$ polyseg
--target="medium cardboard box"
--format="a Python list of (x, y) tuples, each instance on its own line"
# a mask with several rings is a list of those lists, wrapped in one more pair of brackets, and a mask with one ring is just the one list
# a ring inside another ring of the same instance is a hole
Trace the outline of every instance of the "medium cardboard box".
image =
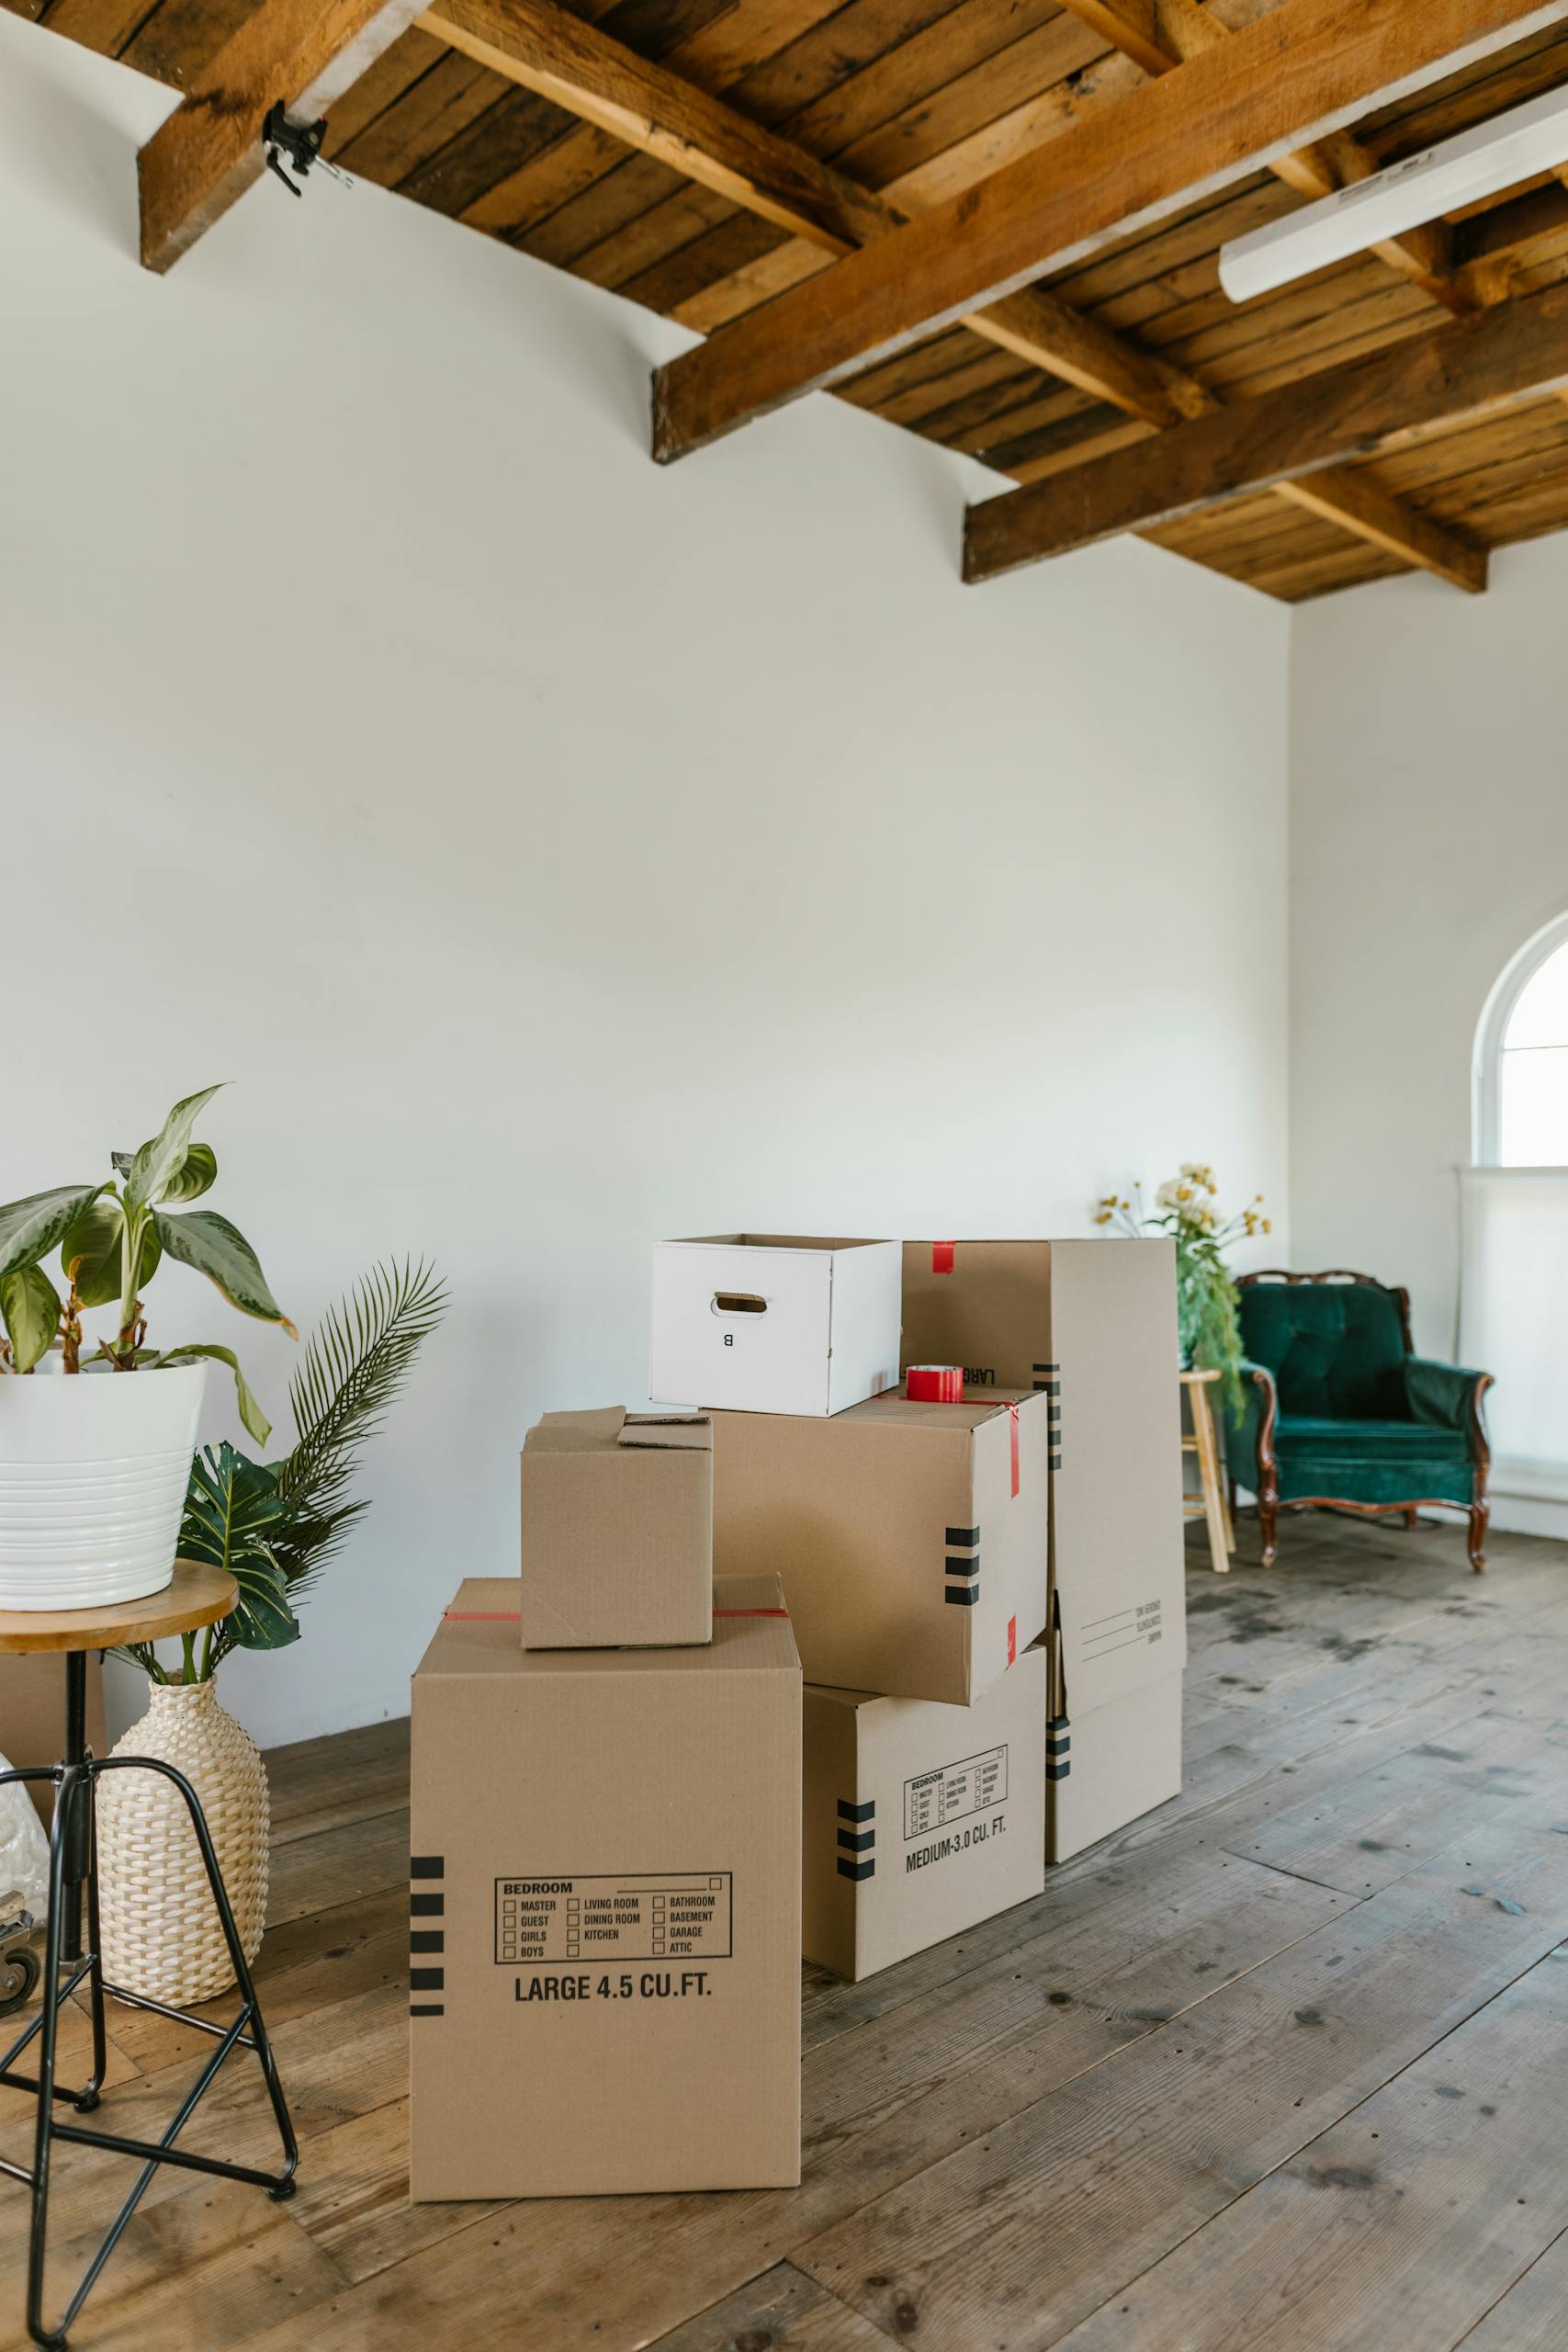
[[(63, 1655), (0, 1655), (0, 1752), (10, 1766), (19, 1769), (55, 1765), (62, 1758), (65, 1736), (65, 1658)], [(88, 1747), (97, 1756), (107, 1753), (101, 1663), (91, 1655), (86, 1661), (86, 1724)], [(47, 1824), (52, 1817), (52, 1791), (48, 1783), (26, 1783), (41, 1819)]]
[(527, 1434), (522, 1454), (522, 1643), (529, 1649), (694, 1644), (711, 1638), (713, 1433), (706, 1417), (637, 1416), (618, 1406), (596, 1410), (547, 1414)]
[(1182, 1783), (1181, 1742), (1182, 1673), (1178, 1670), (1100, 1707), (1055, 1721), (1050, 1727), (1047, 1769), (1047, 1860), (1062, 1863), (1179, 1792)]
[(1183, 1557), (1166, 1549), (1145, 1566), (1054, 1588), (1045, 1647), (1050, 1664), (1048, 1748), (1047, 1860), (1060, 1862), (1178, 1792), (1181, 1784), (1180, 1693), (1186, 1650)]
[(1052, 1562), (1059, 1582), (1121, 1569), (1131, 1562), (1182, 1549), (1181, 1469), (1174, 1246), (1170, 1240), (1098, 1239), (910, 1242), (904, 1249), (903, 1361), (962, 1363), (972, 1384), (1041, 1389), (1051, 1401), (1056, 1430), (1052, 1468)]
[(523, 1650), (516, 1579), (465, 1582), (413, 1677), (411, 1858), (412, 2195), (419, 2201), (795, 2185), (799, 2180), (801, 1672), (777, 1582), (752, 1577), (716, 1588), (713, 1640), (686, 1649)]
[(897, 1384), (901, 1254), (897, 1242), (739, 1234), (659, 1243), (654, 1259), (650, 1395), (657, 1399), (751, 1411), (811, 1416), (833, 1415)]
[(1043, 1885), (1044, 1774), (1047, 1660), (1043, 1647), (1032, 1647), (974, 1706), (964, 1708), (810, 1685), (805, 1690), (803, 1951), (807, 1958), (857, 1981), (1041, 1893)]
[(779, 1576), (784, 1587), (806, 1672), (812, 1682), (968, 1706), (994, 1683), (1045, 1625), (1047, 1604), (1047, 1398), (994, 1391), (941, 1406), (886, 1394), (824, 1420), (737, 1412), (715, 1415), (715, 1569)]

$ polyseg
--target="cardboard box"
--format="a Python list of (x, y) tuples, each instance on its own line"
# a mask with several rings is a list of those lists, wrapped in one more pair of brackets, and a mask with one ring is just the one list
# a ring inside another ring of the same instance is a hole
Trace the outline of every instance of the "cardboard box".
[(997, 1391), (949, 1405), (913, 1403), (895, 1393), (871, 1399), (826, 1420), (733, 1412), (715, 1415), (715, 1563), (719, 1573), (777, 1574), (784, 1587), (806, 1672), (813, 1683), (969, 1705), (992, 1685), (1044, 1626), (1047, 1608), (1047, 1399)]
[(1181, 1746), (1182, 1674), (1179, 1669), (1103, 1705), (1053, 1721), (1048, 1733), (1046, 1830), (1046, 1859), (1062, 1863), (1179, 1792), (1182, 1783)]
[(738, 1234), (660, 1243), (655, 1250), (650, 1395), (658, 1399), (760, 1412), (827, 1417), (897, 1385), (901, 1256), (897, 1242)]
[(712, 1428), (705, 1417), (633, 1416), (618, 1406), (596, 1410), (547, 1414), (527, 1434), (522, 1454), (522, 1643), (528, 1648), (703, 1644), (712, 1636)]
[(1187, 1653), (1183, 1557), (1162, 1552), (1154, 1562), (1112, 1576), (1058, 1585), (1053, 1590), (1045, 1647), (1050, 1662), (1048, 1753), (1047, 1860), (1059, 1862), (1167, 1800), (1181, 1788), (1180, 1690)]
[(523, 1650), (517, 1580), (465, 1582), (413, 1677), (411, 1897), (412, 2193), (415, 2199), (486, 2199), (795, 2185), (799, 2177), (800, 1664), (776, 1582), (758, 1577), (716, 1588), (712, 1642), (682, 1649)]
[(803, 1950), (807, 1957), (852, 1980), (872, 1974), (1040, 1893), (1043, 1889), (1044, 1771), (1047, 1661), (1043, 1647), (1033, 1647), (971, 1708), (808, 1685), (805, 1690)]
[(1078, 1240), (910, 1242), (904, 1246), (904, 1362), (960, 1362), (976, 1385), (1039, 1389), (1048, 1396), (1056, 1427), (1052, 1465), (1052, 1564), (1059, 1583), (1120, 1572), (1134, 1562), (1179, 1557), (1182, 1550), (1180, 1416), (1173, 1241), (1093, 1238)]
[[(62, 1757), (65, 1736), (65, 1658), (63, 1654), (0, 1655), (0, 1750), (10, 1766), (19, 1769), (55, 1765)], [(100, 1757), (107, 1752), (101, 1662), (95, 1655), (86, 1661), (86, 1724), (88, 1747)], [(27, 1784), (36, 1808), (46, 1824), (52, 1819), (52, 1792), (48, 1783)]]

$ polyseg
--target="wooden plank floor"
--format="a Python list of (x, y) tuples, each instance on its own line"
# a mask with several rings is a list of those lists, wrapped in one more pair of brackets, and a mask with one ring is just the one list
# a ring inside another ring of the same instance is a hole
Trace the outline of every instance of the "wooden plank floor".
[[(1568, 2342), (1568, 1545), (1497, 1536), (1487, 1579), (1470, 1577), (1458, 1531), (1288, 1519), (1278, 1569), (1258, 1572), (1250, 1524), (1231, 1577), (1190, 1566), (1186, 1789), (1179, 1798), (1055, 1874), (1043, 1897), (856, 1987), (807, 1970), (804, 1985), (806, 2180), (798, 2191), (413, 2209), (406, 2199), (406, 1724), (276, 1751), (274, 1900), (259, 1977), (303, 2143), (299, 2193), (290, 2204), (168, 2172), (156, 2182), (71, 2339), (85, 2352), (509, 2347), (511, 2352), (874, 2352), (891, 2344), (947, 2352), (1554, 2352)], [(157, 2018), (118, 2009), (107, 2127), (147, 2132), (193, 2073), (195, 2036)], [(130, 2170), (121, 2159), (73, 2151), (58, 2158), (57, 2271), (81, 2261)], [(270, 2161), (263, 2098), (237, 2063), (192, 2143)], [(0, 2182), (0, 2342), (19, 2344), (26, 2199)], [(0, 2093), (0, 2154), (28, 2160), (25, 2102)]]

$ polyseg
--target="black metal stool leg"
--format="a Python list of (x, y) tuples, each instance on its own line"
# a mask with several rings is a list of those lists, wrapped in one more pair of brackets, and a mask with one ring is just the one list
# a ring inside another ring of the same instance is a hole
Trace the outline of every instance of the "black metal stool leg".
[(83, 1765), (67, 1763), (58, 1776), (51, 1837), (45, 1964), (41, 1993), (38, 2084), (28, 2283), (28, 2327), (35, 2344), (45, 2347), (63, 2345), (63, 2333), (46, 2328), (42, 2308), (47, 2235), (49, 2179), (53, 2128), (54, 2074), (60, 1996), (59, 1980), (62, 1940), (68, 1931), (65, 1897), (68, 1841), (81, 1791)]
[[(295, 2193), (293, 2177), (298, 2163), (298, 2145), (283, 2089), (236, 1924), (198, 1795), (186, 1779), (175, 1767), (157, 1758), (109, 1758), (91, 1763), (86, 1770), (95, 1778), (102, 1772), (127, 1768), (158, 1771), (174, 1783), (184, 1799), (198, 1845), (242, 1998), (241, 2019), (249, 2025), (249, 2044), (255, 2050), (271, 2102), (286, 2160), (283, 2174), (265, 2182), (274, 2198), (284, 2199)], [(241, 2176), (256, 2179), (254, 2172)]]

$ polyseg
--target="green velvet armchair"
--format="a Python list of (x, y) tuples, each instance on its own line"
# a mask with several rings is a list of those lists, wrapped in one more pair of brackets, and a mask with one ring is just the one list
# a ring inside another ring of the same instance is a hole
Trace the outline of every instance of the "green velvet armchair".
[(1412, 1350), (1408, 1292), (1341, 1270), (1308, 1275), (1273, 1270), (1238, 1277), (1245, 1406), (1240, 1424), (1226, 1428), (1232, 1477), (1252, 1486), (1258, 1499), (1264, 1566), (1274, 1563), (1280, 1510), (1326, 1506), (1372, 1516), (1399, 1511), (1414, 1525), (1418, 1507), (1441, 1504), (1469, 1512), (1468, 1555), (1476, 1573), (1485, 1570), (1489, 1455), (1481, 1403), (1493, 1375), (1418, 1358)]

